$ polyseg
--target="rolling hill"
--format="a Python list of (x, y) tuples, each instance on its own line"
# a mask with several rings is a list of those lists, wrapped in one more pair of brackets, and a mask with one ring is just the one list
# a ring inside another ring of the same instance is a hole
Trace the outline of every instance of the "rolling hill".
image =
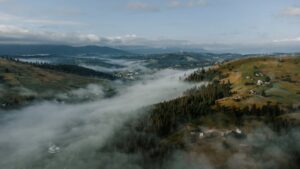
[(125, 51), (108, 47), (92, 46), (84, 46), (76, 47), (64, 45), (0, 45), (0, 55), (35, 55), (39, 54), (60, 55), (64, 55), (85, 54), (90, 54), (109, 55), (127, 55), (130, 53)]
[(232, 92), (234, 93), (232, 97), (226, 98), (219, 101), (220, 105), (242, 107), (255, 104), (259, 107), (262, 105), (267, 103), (280, 104), (284, 107), (300, 107), (300, 57), (285, 57), (281, 58), (263, 57), (258, 58), (251, 58), (228, 62), (216, 69), (223, 74), (222, 81), (230, 81), (233, 87)]
[(60, 94), (65, 94), (74, 90), (86, 87), (90, 84), (94, 84), (103, 86), (104, 88), (108, 89), (108, 81), (101, 78), (93, 78), (104, 74), (98, 74), (97, 72), (95, 76), (80, 76), (80, 75), (64, 71), (62, 71), (63, 67), (58, 67), (61, 68), (57, 70), (53, 67), (50, 68), (41, 66), (34, 65), (26, 63), (18, 62), (13, 60), (3, 59), (0, 58), (0, 104), (2, 108), (8, 108), (26, 104), (38, 100), (49, 100), (58, 99), (56, 96)]
[[(248, 168), (263, 169), (270, 168), (266, 161), (279, 168), (288, 168), (295, 169), (299, 168), (300, 148), (293, 148), (299, 144), (299, 104), (299, 89), (300, 57), (284, 57), (280, 58), (271, 56), (236, 60), (216, 65), (207, 70), (200, 69), (185, 79), (190, 82), (197, 82), (206, 81), (211, 82), (206, 85), (189, 90), (181, 97), (154, 105), (152, 109), (139, 117), (128, 121), (122, 130), (117, 131), (104, 148), (100, 149), (103, 154), (111, 151), (132, 156), (140, 154), (143, 162), (137, 163), (133, 160), (133, 164), (138, 164), (145, 168), (165, 168), (169, 161), (178, 160), (174, 157), (187, 159), (188, 164), (195, 163), (197, 167), (205, 164), (202, 168), (220, 168), (225, 169), (236, 168), (233, 164), (238, 166), (237, 168)], [(277, 154), (271, 153), (276, 150)], [(282, 159), (282, 155), (287, 158)]]

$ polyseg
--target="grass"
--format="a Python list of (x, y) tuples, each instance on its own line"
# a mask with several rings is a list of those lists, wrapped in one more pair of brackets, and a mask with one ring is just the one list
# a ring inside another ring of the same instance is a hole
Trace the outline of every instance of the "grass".
[[(0, 84), (1, 88), (0, 99), (0, 105), (18, 105), (32, 100), (39, 99), (46, 99), (53, 98), (55, 94), (67, 92), (74, 89), (80, 88), (92, 83), (106, 85), (106, 81), (100, 79), (94, 78), (89, 78), (81, 76), (59, 72), (51, 70), (39, 68), (28, 64), (16, 62), (4, 59), (0, 59)], [(22, 89), (27, 89), (25, 90), (31, 91), (32, 94), (23, 95)]]
[[(221, 105), (230, 106), (241, 107), (248, 106), (251, 104), (257, 104), (258, 107), (268, 102), (275, 103), (279, 103), (285, 106), (289, 105), (300, 106), (300, 57), (286, 57), (282, 58), (266, 57), (258, 57), (256, 58), (249, 58), (233, 61), (228, 62), (217, 68), (224, 74), (228, 74), (228, 77), (220, 80), (225, 81), (225, 82), (229, 80), (234, 85), (232, 90), (235, 94), (230, 98), (225, 98), (218, 101)], [(271, 83), (270, 85), (258, 86), (257, 83), (258, 80), (267, 81), (265, 80), (270, 77)], [(243, 99), (238, 102), (234, 101), (233, 97), (241, 96)], [(257, 93), (257, 95), (253, 95), (249, 94), (249, 90), (255, 90)], [(263, 90), (265, 91), (267, 95), (266, 97), (260, 96)], [(256, 76), (257, 73), (263, 76)]]

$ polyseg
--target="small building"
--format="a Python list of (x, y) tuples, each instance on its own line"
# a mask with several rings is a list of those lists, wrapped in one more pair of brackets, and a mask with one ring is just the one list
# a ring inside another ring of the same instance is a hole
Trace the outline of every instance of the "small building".
[(250, 89), (249, 94), (254, 95), (258, 94), (257, 93), (255, 90), (251, 90)]
[(231, 137), (237, 139), (244, 139), (248, 136), (242, 132), (243, 131), (238, 128), (236, 128), (236, 129), (227, 134), (226, 137)]
[(232, 99), (235, 101), (241, 101), (242, 99), (243, 98), (239, 95), (236, 96)]
[(48, 153), (53, 154), (59, 153), (60, 151), (60, 147), (57, 146), (57, 145), (50, 143), (48, 149)]
[(265, 82), (265, 85), (270, 85), (272, 83), (270, 82)]
[(238, 128), (236, 128), (235, 132), (239, 134), (242, 134), (242, 131)]
[(261, 86), (262, 85), (265, 83), (261, 80), (258, 80), (257, 83), (257, 85)]

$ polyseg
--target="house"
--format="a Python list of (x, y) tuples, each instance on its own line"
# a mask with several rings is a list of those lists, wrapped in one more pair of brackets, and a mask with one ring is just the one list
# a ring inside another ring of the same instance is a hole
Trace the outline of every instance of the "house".
[(272, 83), (270, 82), (265, 82), (265, 85), (270, 85)]
[(53, 154), (59, 153), (60, 151), (60, 147), (59, 147), (54, 144), (51, 143), (49, 144), (48, 153)]
[(235, 101), (241, 101), (242, 99), (243, 98), (239, 95), (236, 96), (232, 99)]
[(264, 84), (265, 83), (261, 80), (258, 80), (257, 83), (258, 86), (260, 86)]
[(238, 128), (236, 128), (235, 132), (239, 134), (242, 134), (242, 131)]
[(236, 128), (236, 129), (227, 134), (226, 137), (231, 137), (237, 139), (244, 139), (248, 136), (242, 132), (243, 131), (238, 128)]
[(251, 90), (250, 89), (249, 94), (254, 95), (258, 94), (257, 93), (255, 90)]

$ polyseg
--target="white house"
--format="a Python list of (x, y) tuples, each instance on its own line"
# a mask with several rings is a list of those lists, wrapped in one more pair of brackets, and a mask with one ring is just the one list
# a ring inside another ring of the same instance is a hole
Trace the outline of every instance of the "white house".
[(48, 153), (52, 154), (56, 154), (56, 153), (60, 152), (60, 147), (59, 147), (54, 144), (51, 143), (49, 144)]
[(258, 80), (257, 83), (257, 85), (261, 86), (262, 85), (265, 83), (261, 80)]

